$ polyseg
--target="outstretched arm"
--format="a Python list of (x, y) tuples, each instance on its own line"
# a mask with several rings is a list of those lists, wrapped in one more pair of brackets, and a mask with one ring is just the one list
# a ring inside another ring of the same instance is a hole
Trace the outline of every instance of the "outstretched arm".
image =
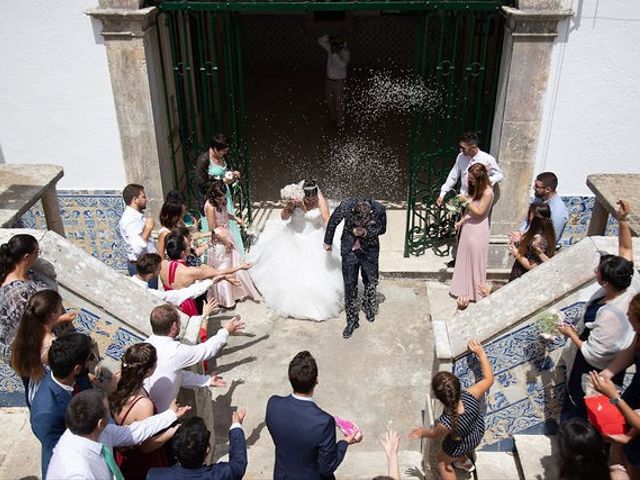
[(337, 469), (345, 456), (348, 444), (344, 439), (336, 443), (336, 427), (335, 420), (331, 417), (331, 421), (327, 423), (322, 438), (322, 442), (319, 446), (318, 458), (317, 459), (320, 474), (329, 476)]
[(468, 392), (476, 398), (481, 399), (494, 383), (494, 374), (486, 353), (481, 344), (475, 340), (470, 340), (468, 346), (470, 351), (474, 353), (478, 359), (480, 364), (483, 377), (483, 379), (479, 381), (468, 389)]
[(326, 227), (330, 217), (330, 212), (328, 203), (321, 191), (318, 191), (318, 203), (320, 212), (323, 219), (323, 223)]
[(627, 216), (630, 212), (630, 208), (628, 202), (621, 199), (617, 201), (618, 207), (616, 214), (619, 225), (619, 256), (633, 262), (633, 256), (631, 232)]
[(328, 246), (332, 246), (335, 231), (339, 223), (344, 219), (346, 210), (345, 201), (342, 201), (339, 206), (335, 209), (333, 213), (330, 217), (326, 227), (326, 230), (324, 240), (324, 244)]

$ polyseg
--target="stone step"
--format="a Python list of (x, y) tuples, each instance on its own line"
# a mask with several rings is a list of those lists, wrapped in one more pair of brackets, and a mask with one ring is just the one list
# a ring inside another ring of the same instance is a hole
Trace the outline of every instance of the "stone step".
[(518, 458), (511, 452), (502, 452), (478, 451), (476, 454), (476, 480), (518, 480), (523, 479), (518, 469)]
[(514, 435), (515, 446), (518, 453), (519, 458), (524, 480), (553, 480), (559, 478), (558, 463), (558, 451), (557, 440), (555, 436), (537, 435)]

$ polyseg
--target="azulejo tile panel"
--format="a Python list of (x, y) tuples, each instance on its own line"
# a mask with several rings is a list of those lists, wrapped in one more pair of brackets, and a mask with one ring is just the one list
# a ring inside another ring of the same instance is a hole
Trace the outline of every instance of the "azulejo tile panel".
[[(558, 421), (564, 394), (565, 369), (558, 367), (562, 349), (566, 342), (564, 338), (550, 341), (540, 338), (538, 325), (532, 320), (523, 326), (519, 326), (484, 346), (495, 375), (495, 383), (485, 400), (485, 420), (487, 431), (480, 448), (490, 450), (501, 450), (513, 448), (512, 436), (517, 433), (539, 429), (542, 433), (548, 424)], [(475, 356), (469, 353), (454, 363), (453, 372), (461, 381), (464, 387), (468, 387), (475, 383), (481, 376), (480, 366)], [(575, 323), (582, 318), (585, 306), (584, 301), (574, 301), (560, 309), (568, 321)]]
[[(109, 356), (114, 360), (119, 361), (125, 350), (132, 344), (142, 342), (143, 338), (126, 329), (112, 321), (101, 318), (93, 312), (81, 307), (73, 325), (77, 331), (91, 336), (98, 344), (99, 350), (102, 356)], [(0, 407), (25, 406), (24, 387), (22, 381), (15, 373), (11, 367), (0, 360)]]
[[(113, 190), (59, 190), (58, 194), (61, 211), (67, 238), (76, 245), (113, 268), (117, 270), (126, 270), (126, 259), (122, 239), (119, 234), (118, 223), (124, 209), (121, 192)], [(41, 204), (39, 202), (23, 216), (19, 223), (21, 227), (44, 229), (46, 224)]]
[[(560, 243), (565, 246), (576, 243), (586, 236), (587, 231), (593, 208), (595, 196), (562, 196), (562, 199), (569, 211), (569, 217)], [(605, 235), (617, 235), (617, 225), (616, 220), (610, 217), (607, 226)]]

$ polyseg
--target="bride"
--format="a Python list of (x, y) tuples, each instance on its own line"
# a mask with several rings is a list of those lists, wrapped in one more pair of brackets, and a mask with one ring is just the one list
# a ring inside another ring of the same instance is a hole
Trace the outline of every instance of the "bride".
[[(329, 206), (315, 181), (311, 180), (287, 186), (281, 190), (281, 195), (286, 202), (280, 218), (268, 222), (255, 245), (251, 247), (248, 261), (253, 264), (250, 275), (264, 299), (266, 304), (281, 316), (320, 321), (338, 316), (343, 308), (343, 282), (341, 270), (340, 248), (334, 248), (330, 253), (323, 249), (324, 228), (330, 216)], [(340, 233), (335, 235), (339, 242)]]

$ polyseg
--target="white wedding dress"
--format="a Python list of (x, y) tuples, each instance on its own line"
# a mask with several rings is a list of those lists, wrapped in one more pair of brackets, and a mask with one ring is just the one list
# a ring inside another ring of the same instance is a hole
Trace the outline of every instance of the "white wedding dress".
[(325, 319), (337, 317), (343, 308), (343, 281), (341, 271), (340, 242), (341, 226), (336, 230), (332, 251), (324, 251), (323, 244), (325, 230), (320, 210), (316, 208), (305, 213), (302, 209), (296, 208), (289, 220), (284, 221), (279, 218), (268, 221), (256, 244), (252, 246), (248, 258), (253, 266), (248, 272), (262, 295), (266, 304), (281, 316), (320, 321)]

